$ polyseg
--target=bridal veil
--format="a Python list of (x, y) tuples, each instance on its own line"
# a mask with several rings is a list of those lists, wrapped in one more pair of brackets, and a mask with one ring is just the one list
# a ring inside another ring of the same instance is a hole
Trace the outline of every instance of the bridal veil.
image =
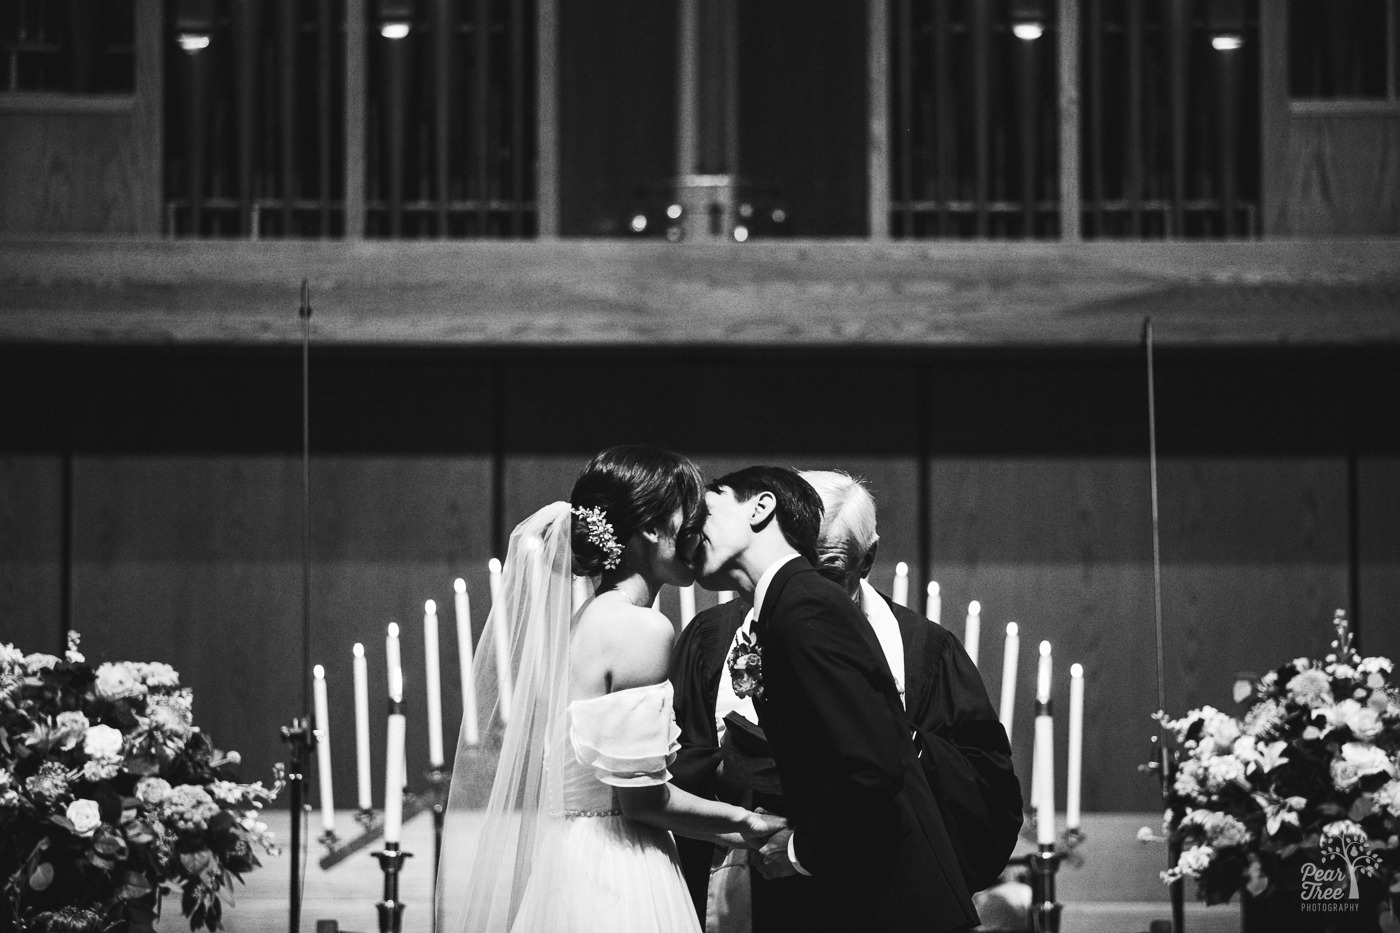
[[(544, 839), (544, 820), (563, 811), (563, 758), (566, 748), (570, 629), (575, 607), (570, 504), (560, 501), (548, 505), (517, 526), (510, 540), (500, 589), (475, 652), (473, 666), (483, 724), (481, 744), (468, 746), (464, 731), (459, 737), (448, 798), (436, 892), (437, 930), (446, 933), (507, 933), (516, 913)], [(505, 631), (514, 681), (503, 698), (496, 664), (497, 641)]]

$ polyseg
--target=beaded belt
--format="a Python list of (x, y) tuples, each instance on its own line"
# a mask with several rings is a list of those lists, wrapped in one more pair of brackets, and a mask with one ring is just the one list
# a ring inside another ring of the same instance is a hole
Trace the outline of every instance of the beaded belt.
[(618, 816), (623, 815), (621, 809), (617, 808), (599, 809), (595, 810), (583, 809), (567, 809), (562, 812), (565, 819)]

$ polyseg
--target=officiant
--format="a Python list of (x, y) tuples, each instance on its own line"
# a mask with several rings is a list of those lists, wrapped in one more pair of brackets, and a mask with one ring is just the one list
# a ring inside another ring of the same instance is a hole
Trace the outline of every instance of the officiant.
[[(875, 501), (862, 482), (840, 471), (808, 471), (801, 474), (822, 497), (824, 512), (818, 549), (818, 571), (847, 590), (873, 629), (907, 712), (911, 737), (958, 852), (960, 869), (971, 891), (985, 888), (997, 879), (1014, 847), (1023, 816), (1020, 786), (1012, 767), (1009, 743), (974, 664), (953, 634), (877, 592), (867, 581), (878, 550)], [(780, 783), (750, 699), (736, 695), (726, 661), (748, 641), (753, 612), (746, 603), (734, 599), (697, 615), (680, 636), (671, 669), (681, 748), (671, 769), (675, 784), (691, 792), (747, 806), (782, 811)], [(678, 839), (683, 872), (706, 932), (743, 933), (793, 926), (792, 905), (756, 877), (743, 850), (723, 850), (697, 841)]]

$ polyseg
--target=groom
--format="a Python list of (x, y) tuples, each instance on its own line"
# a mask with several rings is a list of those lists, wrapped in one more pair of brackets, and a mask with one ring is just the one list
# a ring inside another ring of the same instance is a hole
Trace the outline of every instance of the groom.
[(770, 928), (955, 932), (978, 923), (950, 838), (920, 768), (904, 720), (900, 698), (874, 635), (845, 591), (812, 568), (823, 505), (816, 492), (792, 469), (758, 466), (732, 473), (711, 484), (706, 495), (707, 516), (695, 560), (699, 583), (710, 589), (737, 589), (756, 609), (753, 633), (762, 661), (752, 701), (776, 761), (791, 829), (778, 832), (761, 850), (766, 902), (784, 905)]

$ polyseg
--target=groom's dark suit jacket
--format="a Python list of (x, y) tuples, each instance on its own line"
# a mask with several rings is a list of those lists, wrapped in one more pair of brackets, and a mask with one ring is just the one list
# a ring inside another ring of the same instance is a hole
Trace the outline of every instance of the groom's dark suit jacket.
[[(936, 892), (936, 915), (918, 916), (920, 896), (898, 896), (911, 915), (910, 922), (882, 921), (896, 929), (954, 929), (972, 919), (954, 873), (941, 884), (936, 878), (951, 864), (973, 878), (967, 859), (1002, 866), (1020, 821), (1019, 785), (1011, 768), (1008, 747), (975, 667), (952, 634), (904, 608), (892, 605), (905, 644), (907, 719), (920, 732), (924, 769), (938, 799), (935, 813), (921, 778), (905, 789), (904, 780), (918, 774), (907, 766), (907, 739), (899, 742), (898, 793), (873, 808), (895, 813), (894, 854), (859, 855), (866, 842), (836, 843), (836, 853), (824, 856), (822, 820), (801, 832), (800, 803), (760, 801), (798, 821), (797, 856), (819, 877), (756, 881), (754, 895), (755, 930), (829, 928), (833, 906), (855, 909), (848, 921), (861, 929), (874, 923), (872, 895), (902, 877), (922, 891)], [(812, 613), (804, 627), (812, 630), (810, 639), (799, 632), (803, 659), (779, 667), (793, 672), (843, 646), (855, 652), (829, 676), (866, 682), (847, 687), (865, 695), (866, 716), (881, 720), (880, 709), (905, 717), (872, 630), (846, 594), (796, 561), (781, 570), (770, 587), (764, 623), (777, 608), (778, 642), (784, 642), (782, 627), (796, 624), (786, 616), (789, 607), (839, 594), (835, 607)], [(713, 712), (719, 680), (725, 673), (725, 653), (748, 608), (737, 600), (699, 614), (682, 635), (672, 670), (682, 747), (672, 771), (677, 784), (700, 795), (717, 796), (715, 774), (719, 761)], [(680, 839), (682, 865), (699, 913), (703, 916), (711, 846)], [(878, 849), (891, 835), (845, 822), (849, 829)], [(826, 626), (844, 623), (857, 639), (827, 637)], [(946, 832), (937, 824), (941, 815), (956, 834), (955, 854), (949, 855)], [(941, 861), (926, 875), (919, 874), (931, 851)], [(822, 709), (812, 709), (799, 718), (814, 717), (813, 727), (821, 731)], [(851, 742), (817, 739), (810, 745), (830, 749)], [(840, 818), (825, 830), (829, 839), (841, 839)], [(839, 867), (840, 877), (812, 866), (827, 863)], [(818, 787), (808, 793), (841, 795), (839, 788)], [(837, 709), (835, 719), (846, 720), (852, 712)], [(911, 812), (921, 807), (930, 812), (920, 817)], [(778, 720), (787, 706), (780, 698)], [(821, 583), (812, 595), (812, 577)]]

